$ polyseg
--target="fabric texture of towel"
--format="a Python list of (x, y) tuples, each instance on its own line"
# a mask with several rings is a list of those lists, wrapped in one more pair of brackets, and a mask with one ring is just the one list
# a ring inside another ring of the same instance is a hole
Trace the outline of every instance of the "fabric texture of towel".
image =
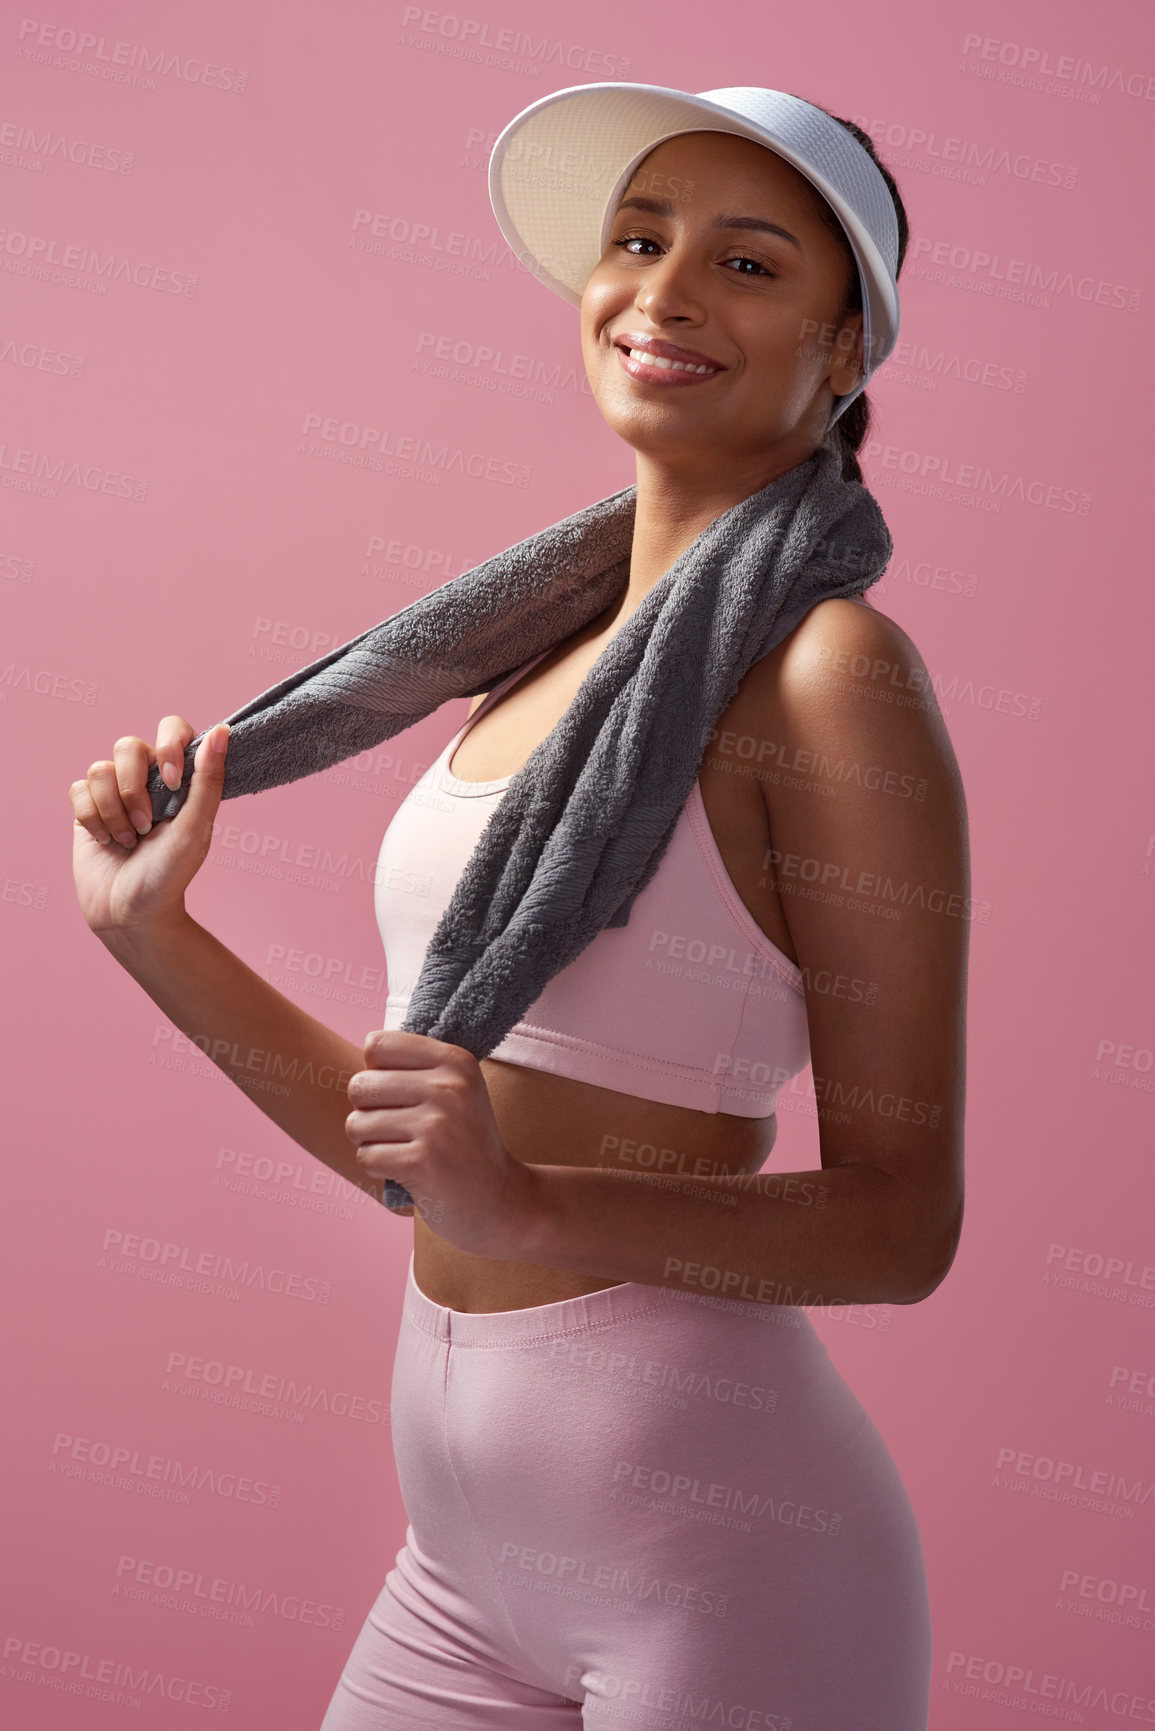
[[(403, 1027), (487, 1056), (558, 973), (605, 927), (626, 925), (634, 898), (652, 878), (696, 779), (711, 731), (750, 666), (771, 651), (823, 599), (860, 594), (882, 575), (893, 545), (878, 501), (862, 483), (844, 480), (838, 442), (830, 437), (811, 456), (715, 518), (657, 581), (599, 654), (561, 719), (514, 775), (480, 837), (426, 952)], [(231, 716), (223, 798), (255, 793), (315, 774), (404, 731), (451, 698), (477, 694), (600, 615), (628, 585), (637, 486), (630, 486), (584, 508), (461, 574), (265, 691)], [(153, 764), (147, 781), (154, 821), (175, 816), (187, 796), (193, 757), (206, 729), (187, 745), (181, 787), (169, 790)], [(387, 1180), (386, 1205), (409, 1206), (405, 1188)]]

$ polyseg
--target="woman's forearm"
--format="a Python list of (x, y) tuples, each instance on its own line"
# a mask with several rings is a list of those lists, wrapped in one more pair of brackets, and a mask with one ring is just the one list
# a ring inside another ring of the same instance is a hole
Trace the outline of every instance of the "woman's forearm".
[(141, 934), (100, 932), (101, 941), (171, 1021), (299, 1145), (351, 1183), (381, 1199), (382, 1185), (363, 1171), (343, 1127), (351, 1107), (346, 1091), (350, 1075), (364, 1067), (364, 1051), (293, 1004), (188, 914)]
[(849, 1162), (815, 1171), (732, 1175), (689, 1181), (605, 1168), (532, 1165), (533, 1223), (522, 1239), (520, 1260), (560, 1267), (597, 1279), (640, 1282), (744, 1301), (815, 1306), (852, 1303), (913, 1303), (929, 1295), (947, 1273), (958, 1237), (953, 1207), (945, 1200), (937, 1211), (917, 1201), (903, 1182), (878, 1166)]

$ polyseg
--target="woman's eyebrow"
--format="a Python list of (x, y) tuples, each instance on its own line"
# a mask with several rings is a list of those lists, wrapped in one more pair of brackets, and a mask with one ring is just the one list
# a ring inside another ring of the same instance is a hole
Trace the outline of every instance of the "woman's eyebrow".
[[(732, 228), (762, 231), (778, 235), (793, 244), (801, 251), (801, 244), (793, 234), (777, 224), (755, 217), (736, 215), (721, 215), (715, 217), (711, 226), (718, 228)], [(669, 218), (674, 217), (675, 209), (672, 202), (645, 196), (636, 195), (621, 199), (618, 210), (633, 207)]]

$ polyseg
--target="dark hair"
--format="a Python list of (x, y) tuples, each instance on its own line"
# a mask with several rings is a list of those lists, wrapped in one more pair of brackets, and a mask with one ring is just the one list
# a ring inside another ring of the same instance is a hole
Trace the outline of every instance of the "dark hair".
[[(843, 479), (861, 482), (863, 478), (857, 457), (871, 424), (871, 409), (866, 392), (862, 391), (832, 425), (828, 437), (841, 447), (843, 458)], [(870, 136), (856, 124), (822, 109), (842, 126), (863, 146), (877, 166), (889, 190), (895, 209), (898, 231), (898, 247), (896, 277), (900, 274), (909, 238), (908, 218), (893, 175), (879, 159)], [(857, 262), (844, 229), (833, 209), (816, 189), (812, 187), (816, 207), (823, 220), (840, 241), (849, 265), (849, 277), (846, 295), (839, 317), (862, 310), (861, 286)]]

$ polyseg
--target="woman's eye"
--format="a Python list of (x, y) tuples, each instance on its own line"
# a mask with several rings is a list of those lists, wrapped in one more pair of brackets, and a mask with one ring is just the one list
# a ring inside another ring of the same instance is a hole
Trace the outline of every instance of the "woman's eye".
[(640, 241), (650, 245), (657, 245), (650, 237), (641, 235), (626, 235), (616, 240), (612, 244), (618, 247), (624, 248), (636, 241)]
[[(639, 234), (627, 234), (613, 241), (614, 246), (625, 249), (638, 242), (655, 247), (659, 244), (650, 236)], [(776, 276), (775, 272), (769, 270), (758, 260), (746, 255), (736, 255), (721, 262), (725, 264), (750, 264), (755, 266), (758, 273), (771, 277)], [(730, 273), (738, 275), (750, 275), (755, 273), (744, 270)], [(631, 256), (644, 256), (634, 252)]]
[[(762, 265), (760, 261), (752, 259), (747, 255), (737, 255), (734, 257), (723, 262), (728, 263), (751, 263), (755, 264), (758, 270), (764, 274), (769, 275), (775, 274), (770, 272)], [(734, 274), (751, 274), (743, 271)]]

